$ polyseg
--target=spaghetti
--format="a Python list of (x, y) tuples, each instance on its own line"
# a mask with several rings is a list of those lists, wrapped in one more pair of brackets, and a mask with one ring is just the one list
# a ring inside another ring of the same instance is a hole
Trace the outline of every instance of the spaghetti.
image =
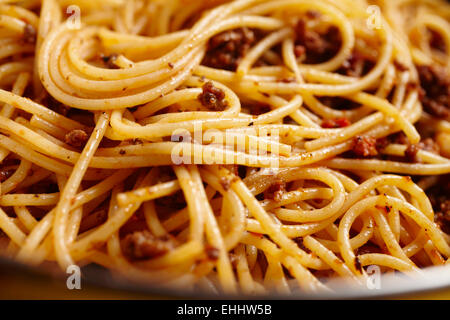
[(356, 286), (364, 285), (368, 265), (377, 265), (383, 273), (398, 271), (420, 278), (424, 267), (450, 264), (450, 80), (450, 6), (446, 2), (426, 0), (369, 1), (329, 0), (204, 0), (138, 0), (122, 1), (8, 0), (0, 5), (0, 244), (4, 255), (31, 265), (56, 264), (64, 270), (71, 265), (98, 264), (133, 281), (146, 281), (150, 284), (228, 294), (258, 294), (329, 290), (326, 280), (339, 277)]

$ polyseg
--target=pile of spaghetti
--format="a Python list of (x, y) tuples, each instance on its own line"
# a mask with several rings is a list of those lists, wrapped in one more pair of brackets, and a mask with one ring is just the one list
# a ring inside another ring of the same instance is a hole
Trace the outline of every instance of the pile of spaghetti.
[(160, 0), (5, 0), (0, 6), (0, 247), (3, 256), (36, 266), (100, 265), (131, 280), (157, 285), (217, 293), (265, 294), (328, 290), (327, 281), (339, 277), (351, 284), (364, 285), (368, 266), (377, 265), (383, 273), (399, 272), (418, 278), (426, 267), (450, 264), (450, 4), (435, 0), (359, 1), (349, 0), (240, 0), (234, 1)]

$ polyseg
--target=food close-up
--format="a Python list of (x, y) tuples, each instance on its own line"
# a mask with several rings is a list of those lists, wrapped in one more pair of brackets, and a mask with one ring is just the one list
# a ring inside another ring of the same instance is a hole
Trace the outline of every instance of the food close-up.
[(238, 297), (343, 294), (366, 287), (374, 272), (381, 277), (399, 277), (418, 284), (431, 270), (450, 287), (450, 2), (437, 0), (202, 0), (20, 0), (0, 0), (0, 259), (10, 264), (61, 275), (76, 266), (85, 274), (100, 273), (129, 286), (175, 293)]

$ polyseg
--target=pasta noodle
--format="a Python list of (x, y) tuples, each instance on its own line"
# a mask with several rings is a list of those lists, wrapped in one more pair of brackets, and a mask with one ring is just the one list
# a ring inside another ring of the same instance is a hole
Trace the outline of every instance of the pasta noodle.
[(424, 268), (450, 264), (450, 4), (439, 0), (354, 0), (162, 0), (70, 0), (7, 0), (0, 3), (0, 250), (4, 256), (32, 265), (56, 264), (63, 270), (72, 265), (99, 265), (128, 279), (155, 285), (228, 294), (289, 294), (296, 291), (329, 292), (328, 279), (341, 279), (353, 286), (365, 286), (368, 266), (377, 266), (382, 274), (397, 271), (420, 278)]

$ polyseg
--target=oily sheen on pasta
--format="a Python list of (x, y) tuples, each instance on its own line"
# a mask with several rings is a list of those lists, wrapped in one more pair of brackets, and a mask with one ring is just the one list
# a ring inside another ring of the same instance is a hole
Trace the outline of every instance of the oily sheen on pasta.
[(173, 288), (231, 294), (287, 294), (300, 290), (308, 292), (328, 291), (327, 280), (340, 277), (354, 286), (364, 286), (368, 266), (377, 265), (384, 274), (396, 271), (420, 278), (424, 268), (450, 264), (450, 5), (440, 0), (353, 1), (349, 0), (202, 0), (70, 0), (5, 0), (0, 5), (0, 249), (2, 256), (35, 266), (57, 266), (63, 270), (72, 265), (99, 265), (132, 281)]

